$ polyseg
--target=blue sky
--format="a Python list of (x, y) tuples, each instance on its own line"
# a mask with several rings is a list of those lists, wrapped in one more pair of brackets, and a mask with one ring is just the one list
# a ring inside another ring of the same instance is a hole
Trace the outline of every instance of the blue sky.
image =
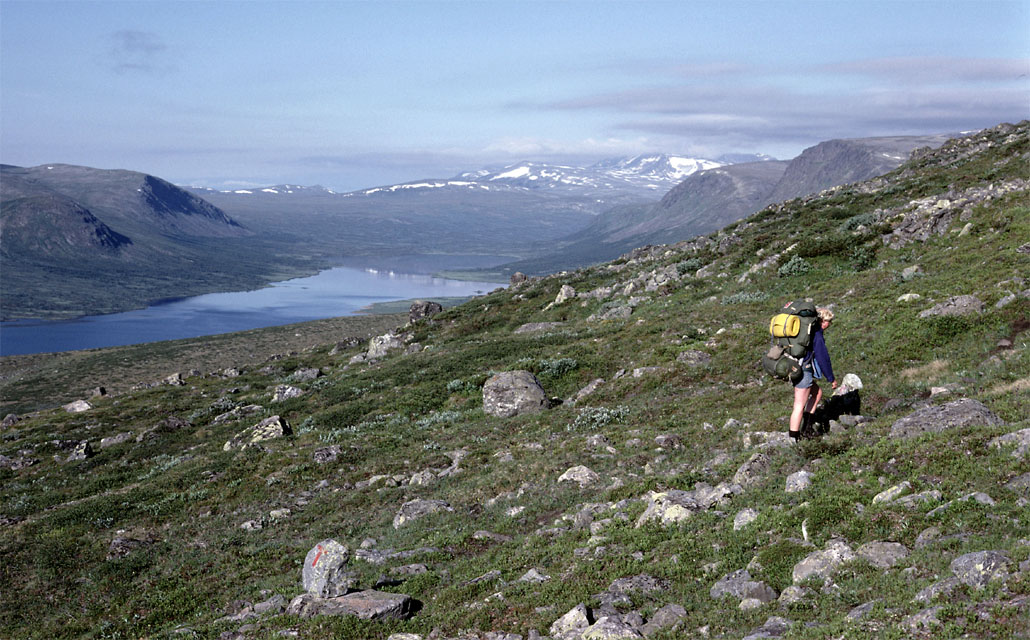
[(0, 162), (25, 166), (57, 162), (146, 171), (177, 183), (222, 187), (293, 183), (347, 190), (430, 177), (448, 177), (464, 170), (524, 160), (582, 162), (652, 151), (707, 157), (733, 152), (766, 153), (785, 159), (824, 139), (969, 130), (1030, 117), (1030, 0), (750, 2), (631, 1), (501, 2), (416, 1), (392, 2), (166, 2), (162, 1), (66, 2), (0, 0)]

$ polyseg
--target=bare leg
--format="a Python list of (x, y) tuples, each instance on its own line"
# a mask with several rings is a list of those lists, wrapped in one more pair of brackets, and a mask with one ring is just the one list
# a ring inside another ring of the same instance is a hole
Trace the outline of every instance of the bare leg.
[(800, 431), (803, 414), (808, 400), (811, 388), (794, 388), (794, 400), (792, 413), (790, 419), (789, 430), (796, 433)]
[(814, 413), (815, 410), (822, 398), (822, 390), (817, 384), (813, 383), (811, 389), (814, 389), (816, 393), (813, 395), (809, 395), (804, 411), (807, 413)]

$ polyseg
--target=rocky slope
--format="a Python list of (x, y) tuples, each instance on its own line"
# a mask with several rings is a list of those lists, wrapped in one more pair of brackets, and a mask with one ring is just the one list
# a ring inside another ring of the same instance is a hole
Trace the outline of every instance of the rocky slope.
[[(175, 373), (126, 392), (5, 419), (0, 462), (0, 552), (5, 591), (0, 626), (20, 637), (391, 638), (743, 638), (1022, 637), (1030, 634), (1030, 504), (1028, 382), (1030, 122), (958, 138), (883, 177), (767, 208), (723, 231), (672, 245), (642, 247), (610, 263), (542, 278), (517, 278), (511, 286), (442, 313), (429, 303), (413, 306), (410, 324), (358, 344), (342, 339), (295, 353), (241, 361), (235, 368)], [(826, 337), (843, 388), (822, 408), (812, 438), (792, 445), (785, 436), (791, 389), (755, 367), (767, 344), (768, 317), (786, 301), (802, 296), (833, 307), (838, 317)]]

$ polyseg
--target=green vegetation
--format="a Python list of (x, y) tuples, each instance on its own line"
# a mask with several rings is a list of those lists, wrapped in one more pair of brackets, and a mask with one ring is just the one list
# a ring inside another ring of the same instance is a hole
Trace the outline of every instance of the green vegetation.
[[(1, 361), (4, 399), (20, 412), (56, 404), (101, 383), (116, 391), (82, 414), (42, 408), (2, 431), (1, 455), (38, 461), (22, 468), (0, 468), (0, 627), (14, 638), (175, 637), (185, 627), (204, 639), (254, 623), (248, 637), (271, 639), (290, 628), (305, 638), (387, 638), (391, 633), (541, 632), (581, 601), (591, 606), (613, 580), (645, 573), (669, 581), (668, 590), (634, 596), (629, 607), (649, 616), (670, 602), (687, 609), (681, 628), (657, 638), (684, 637), (706, 626), (712, 637), (744, 637), (775, 614), (794, 622), (788, 638), (910, 638), (904, 618), (938, 605), (936, 637), (1010, 638), (1030, 631), (1025, 609), (1009, 603), (1030, 593), (1030, 578), (1017, 567), (1030, 558), (1030, 517), (1025, 497), (1003, 486), (1027, 470), (1027, 459), (987, 444), (995, 437), (1030, 427), (1029, 299), (1008, 296), (1026, 289), (1027, 255), (1016, 250), (1030, 239), (1027, 188), (979, 202), (941, 234), (893, 250), (865, 229), (901, 224), (874, 212), (902, 210), (911, 200), (1030, 178), (1027, 123), (1017, 135), (1000, 130), (948, 145), (876, 182), (770, 207), (735, 227), (741, 242), (702, 258), (678, 244), (482, 296), (407, 329), (423, 351), (396, 350), (379, 362), (347, 365), (367, 341), (403, 320), (369, 316), (361, 330), (328, 321), (236, 336)], [(785, 431), (792, 391), (754, 367), (767, 341), (767, 319), (784, 301), (802, 297), (835, 306), (837, 320), (826, 335), (836, 372), (861, 376), (863, 423), (787, 448), (767, 449), (771, 467), (747, 490), (674, 526), (636, 525), (648, 492), (724, 482), (756, 452), (743, 445), (745, 433)], [(351, 561), (360, 588), (370, 589), (394, 568), (421, 562), (429, 571), (379, 589), (409, 594), (423, 605), (411, 620), (367, 622), (344, 617), (265, 616), (244, 622), (221, 621), (234, 601), (300, 594), (301, 563), (308, 550), (327, 537), (355, 549), (372, 537), (377, 549), (416, 552), (381, 564)], [(837, 538), (856, 548), (870, 541), (901, 542), (912, 554), (892, 569), (880, 570), (861, 558), (843, 565), (827, 589), (819, 581), (801, 602), (740, 611), (734, 599), (712, 600), (708, 591), (722, 575), (744, 568), (778, 592), (791, 585), (794, 564)], [(584, 400), (505, 420), (483, 412), (481, 387), (493, 373), (516, 369), (534, 371), (551, 398), (569, 398), (597, 377), (607, 381)], [(891, 425), (920, 402), (939, 403), (960, 397), (979, 399), (1007, 424), (961, 427), (906, 440), (890, 439)], [(928, 603), (913, 602), (915, 594), (950, 574), (949, 563), (962, 554), (990, 549), (1008, 552), (1013, 576), (980, 590), (963, 586)], [(628, 320), (586, 321), (613, 300), (585, 297), (550, 306), (564, 283), (581, 292), (638, 281), (637, 304)], [(271, 414), (288, 420), (294, 435), (243, 450), (223, 451), (225, 441)], [(943, 497), (911, 509), (872, 502), (874, 495), (902, 482)], [(979, 296), (986, 308), (977, 316), (920, 318), (918, 313), (961, 293)], [(447, 501), (454, 510), (393, 528), (399, 505), (417, 498)], [(112, 376), (149, 383), (194, 367), (181, 386), (162, 385), (131, 391)], [(557, 477), (577, 464), (591, 468), (602, 480), (582, 489)], [(812, 486), (803, 493), (785, 494), (784, 477), (802, 468), (812, 472)], [(573, 523), (589, 503), (619, 503), (594, 517), (597, 531)], [(111, 541), (120, 536), (150, 541), (120, 557), (108, 557)], [(780, 278), (776, 272), (803, 250), (808, 273)], [(961, 501), (932, 516), (931, 509), (974, 492), (988, 493), (995, 505)], [(459, 472), (412, 484), (413, 474), (450, 468), (460, 450)], [(305, 394), (273, 405), (272, 394), (282, 383), (301, 387)], [(88, 460), (65, 461), (80, 440), (90, 440), (97, 454)], [(669, 267), (681, 277), (646, 292), (648, 277)], [(732, 516), (747, 507), (759, 513), (754, 523), (735, 531)], [(710, 363), (692, 366), (676, 356), (697, 349), (712, 355)], [(541, 333), (512, 333), (530, 321), (564, 323)], [(757, 261), (782, 251), (784, 261), (741, 278)], [(915, 541), (930, 526), (939, 528), (941, 542), (921, 548)], [(540, 584), (518, 581), (532, 567), (553, 578)], [(325, 376), (291, 383), (295, 371), (318, 367)], [(877, 601), (861, 621), (847, 618), (853, 607)], [(217, 419), (251, 404), (261, 408), (239, 419)], [(97, 442), (125, 431), (133, 437), (100, 449)], [(313, 453), (337, 446), (335, 459), (319, 463)], [(900, 273), (915, 264), (924, 274), (907, 282)], [(680, 445), (655, 443), (659, 435), (677, 436)], [(336, 347), (349, 336), (362, 337), (361, 345)], [(241, 369), (237, 378), (220, 375), (229, 365)], [(922, 296), (915, 302), (896, 302), (908, 292)], [(484, 540), (480, 530), (511, 537)], [(501, 578), (474, 581), (494, 570)]]

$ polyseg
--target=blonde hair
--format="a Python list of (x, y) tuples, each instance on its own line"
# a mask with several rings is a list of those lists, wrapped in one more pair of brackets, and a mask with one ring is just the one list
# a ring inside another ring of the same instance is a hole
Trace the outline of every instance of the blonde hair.
[(828, 322), (832, 322), (835, 316), (834, 312), (828, 308), (817, 308), (817, 312), (821, 320)]

